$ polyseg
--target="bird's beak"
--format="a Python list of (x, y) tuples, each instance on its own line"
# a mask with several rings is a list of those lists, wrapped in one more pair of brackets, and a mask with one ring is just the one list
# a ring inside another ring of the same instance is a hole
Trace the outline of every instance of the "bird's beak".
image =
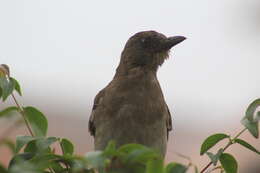
[(166, 48), (169, 49), (170, 49), (174, 46), (178, 44), (186, 39), (186, 37), (182, 36), (174, 36), (172, 37), (168, 37), (166, 40)]

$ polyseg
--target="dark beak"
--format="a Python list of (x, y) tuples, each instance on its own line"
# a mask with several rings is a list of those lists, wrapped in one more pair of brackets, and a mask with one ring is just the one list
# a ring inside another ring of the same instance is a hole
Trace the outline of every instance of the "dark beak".
[(174, 36), (172, 37), (168, 37), (166, 41), (166, 48), (169, 49), (170, 49), (174, 46), (178, 44), (186, 39), (186, 37), (182, 36)]

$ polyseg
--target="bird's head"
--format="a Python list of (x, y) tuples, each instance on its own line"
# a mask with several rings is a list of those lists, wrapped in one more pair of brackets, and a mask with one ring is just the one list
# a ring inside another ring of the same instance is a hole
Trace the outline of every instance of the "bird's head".
[(181, 36), (167, 37), (164, 35), (155, 31), (144, 31), (135, 34), (128, 40), (125, 46), (121, 56), (121, 61), (119, 66), (123, 66), (125, 68), (129, 69), (139, 67), (145, 67), (148, 69), (157, 70), (158, 67), (163, 64), (164, 60), (168, 58), (169, 52), (171, 48), (186, 39), (185, 37)]

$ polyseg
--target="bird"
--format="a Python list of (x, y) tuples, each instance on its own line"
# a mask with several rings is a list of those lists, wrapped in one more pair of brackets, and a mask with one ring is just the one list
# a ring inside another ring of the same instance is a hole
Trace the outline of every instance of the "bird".
[(132, 143), (140, 144), (154, 149), (164, 157), (167, 149), (167, 142), (169, 137), (169, 133), (172, 129), (172, 122), (171, 115), (158, 80), (157, 75), (158, 68), (163, 64), (165, 60), (169, 58), (170, 49), (187, 38), (183, 36), (178, 36), (168, 37), (156, 31), (150, 30), (148, 31), (142, 31), (135, 34), (127, 41), (121, 55), (120, 61), (115, 74), (111, 82), (96, 95), (88, 124), (88, 129), (90, 133), (94, 138), (94, 146), (95, 150), (104, 150), (111, 140), (115, 141), (117, 147), (127, 144)]

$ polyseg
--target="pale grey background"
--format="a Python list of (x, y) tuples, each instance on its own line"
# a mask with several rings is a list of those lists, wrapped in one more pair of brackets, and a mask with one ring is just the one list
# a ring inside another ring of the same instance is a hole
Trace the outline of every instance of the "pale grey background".
[[(189, 155), (185, 147), (186, 138), (194, 134), (199, 141), (193, 147), (193, 151), (198, 151), (200, 142), (209, 134), (223, 131), (233, 134), (242, 128), (239, 123), (248, 104), (253, 100), (260, 97), (260, 8), (260, 0), (220, 0), (216, 1), (202, 0), (191, 1), (186, 0), (172, 1), (140, 1), (136, 0), (128, 1), (46, 0), (17, 0), (12, 1), (0, 0), (0, 62), (10, 65), (12, 75), (19, 80), (23, 88), (24, 97), (20, 100), (26, 105), (35, 105), (49, 116), (59, 120), (49, 127), (59, 129), (63, 124), (62, 119), (70, 118), (82, 124), (81, 134), (87, 133), (87, 121), (94, 97), (112, 78), (119, 61), (120, 54), (127, 39), (136, 32), (146, 30), (155, 30), (168, 36), (185, 35), (188, 39), (173, 49), (170, 58), (159, 70), (158, 76), (166, 99), (173, 115), (175, 132), (172, 134), (179, 136), (181, 142), (179, 150)], [(73, 130), (69, 130), (72, 134), (65, 132), (77, 141)], [(65, 129), (77, 128), (77, 122), (74, 126), (66, 127)], [(82, 140), (85, 136), (75, 135)], [(78, 145), (83, 141), (78, 140)], [(83, 145), (81, 151), (85, 151)]]

